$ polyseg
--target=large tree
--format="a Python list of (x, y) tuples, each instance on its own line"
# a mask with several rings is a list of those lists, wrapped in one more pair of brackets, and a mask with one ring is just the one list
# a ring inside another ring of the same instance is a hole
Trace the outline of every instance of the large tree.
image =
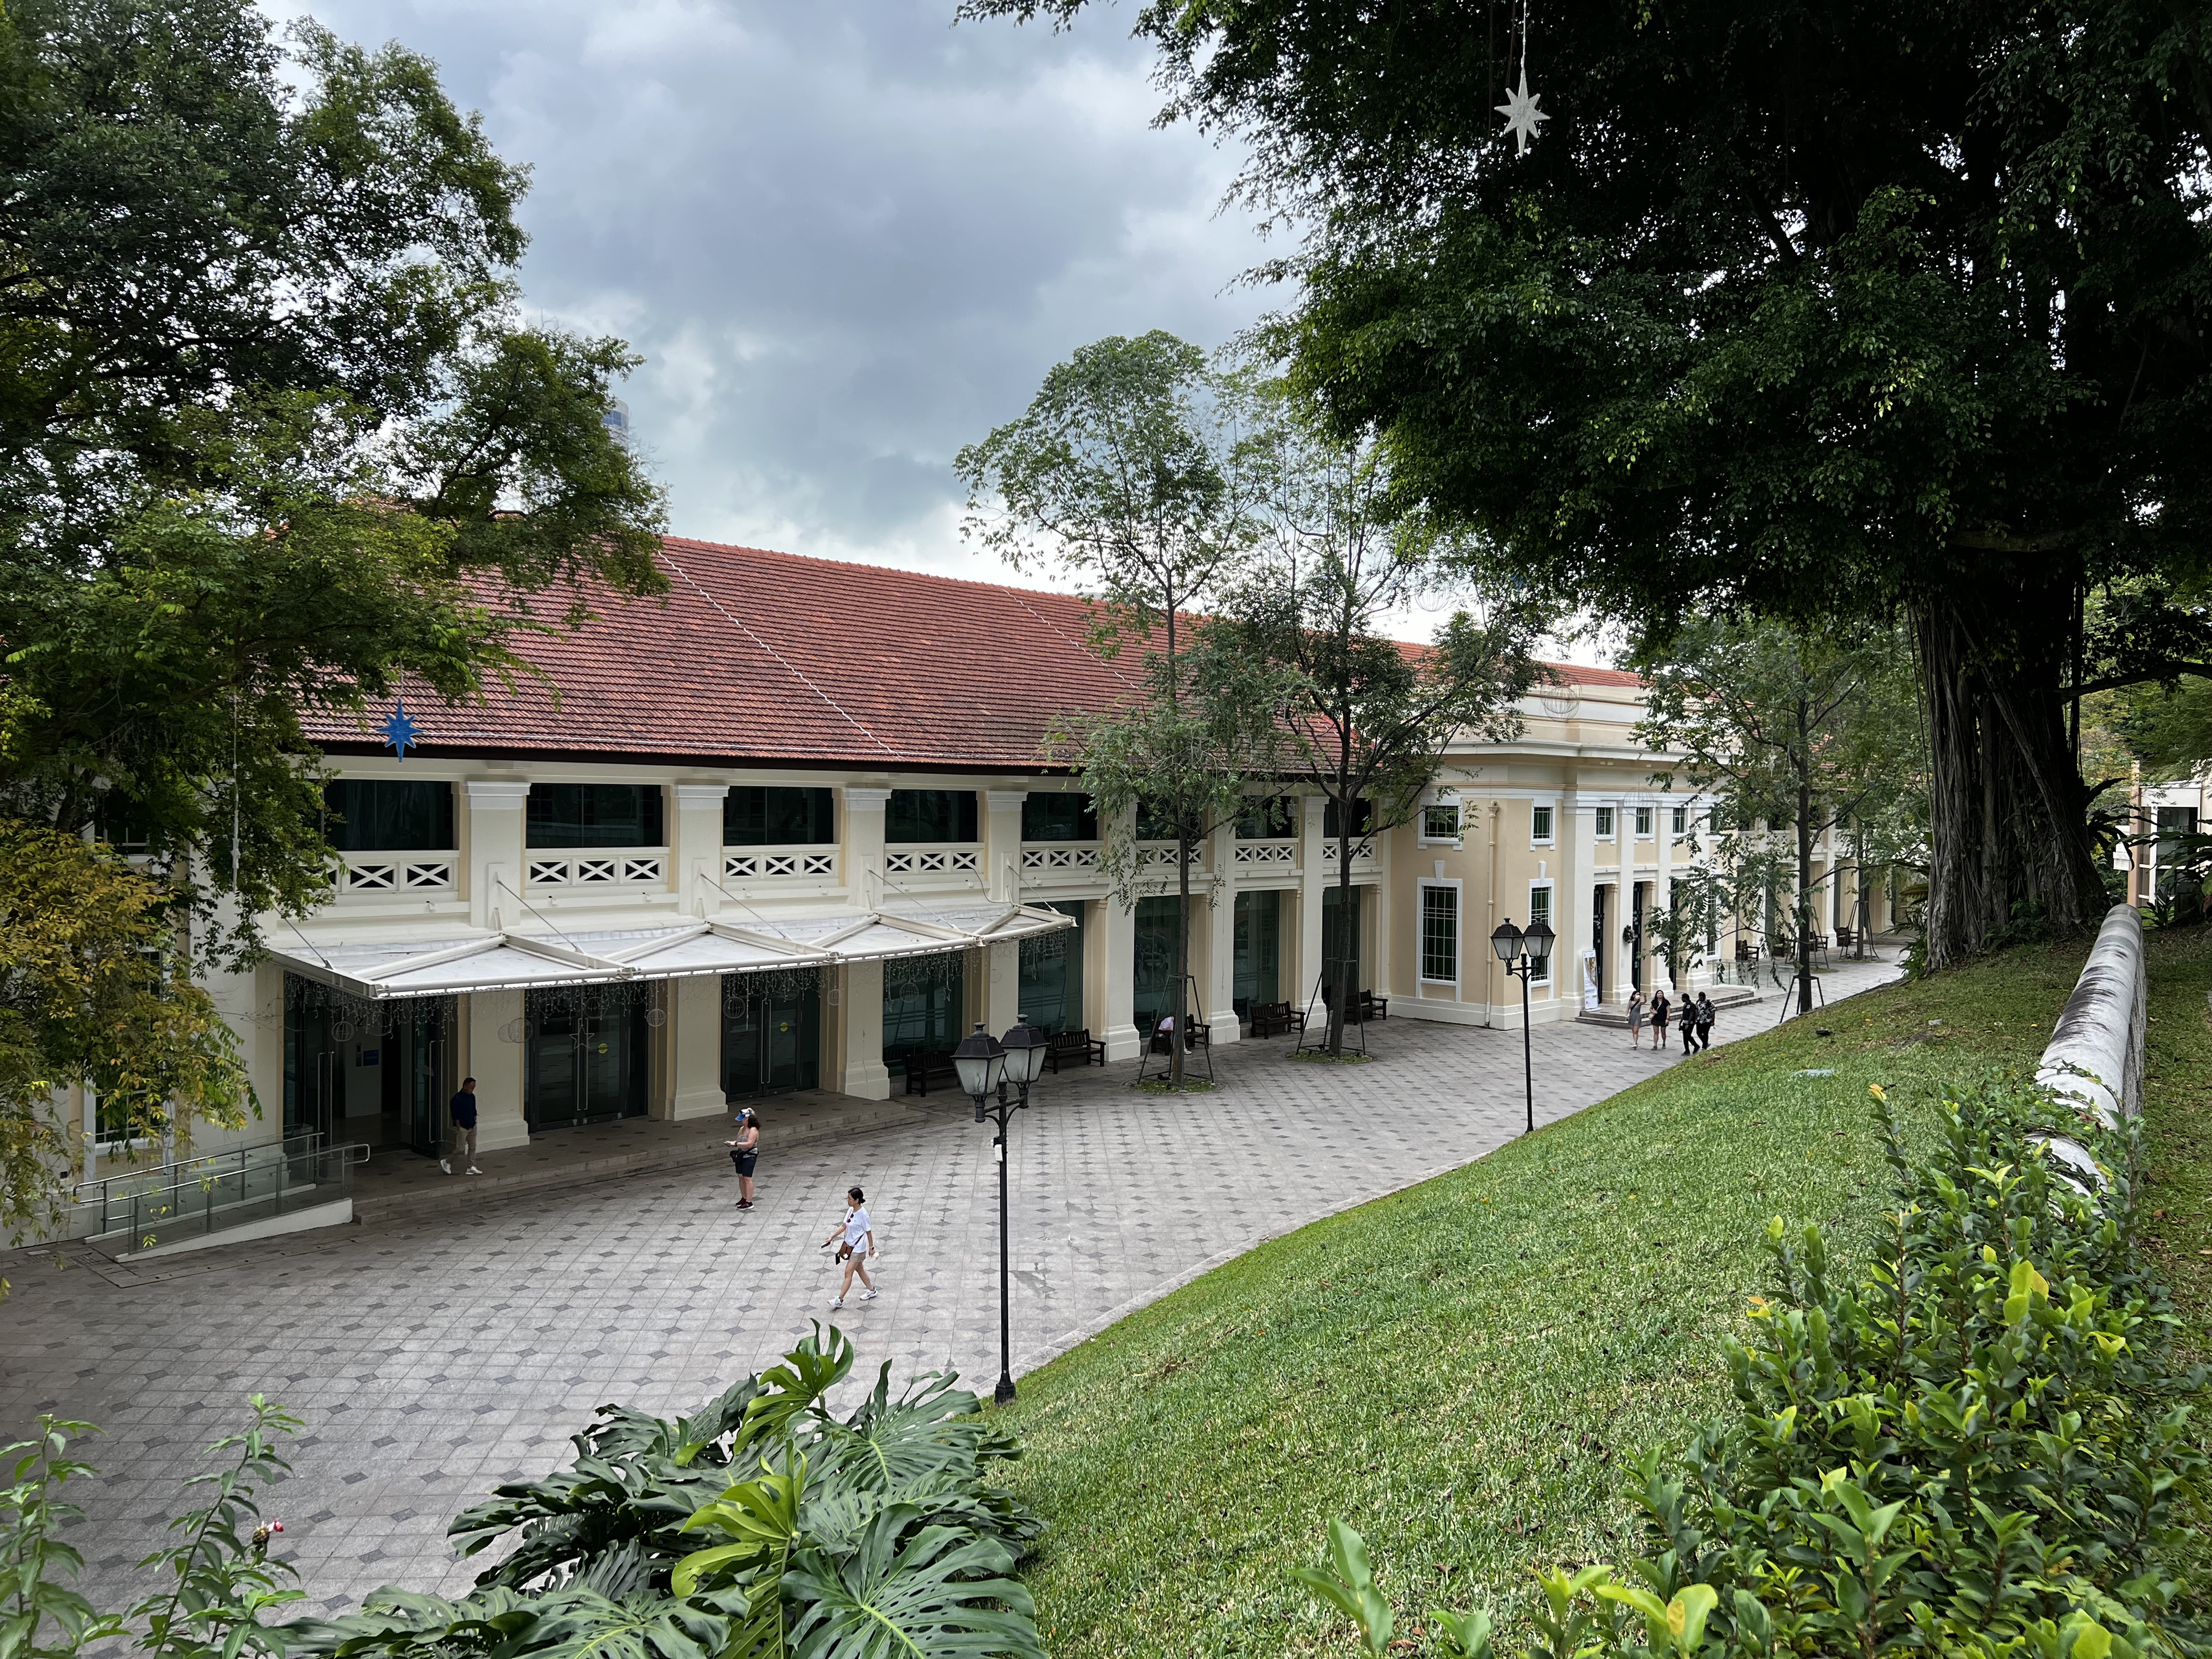
[[(1455, 738), (1505, 739), (1519, 731), (1517, 703), (1541, 672), (1529, 653), (1549, 610), (1525, 592), (1491, 603), (1483, 619), (1457, 610), (1427, 648), (1415, 650), (1387, 634), (1388, 623), (1413, 602), (1448, 590), (1455, 574), (1455, 543), (1425, 520), (1391, 510), (1389, 462), (1371, 437), (1340, 440), (1310, 418), (1276, 385), (1256, 385), (1251, 428), (1261, 435), (1265, 459), (1255, 554), (1227, 594), (1223, 626), (1211, 631), (1201, 680), (1221, 675), (1222, 696), (1266, 691), (1275, 718), (1254, 728), (1254, 764), (1278, 779), (1299, 783), (1329, 803), (1342, 927), (1352, 926), (1353, 846), (1413, 819)], [(1324, 1048), (1339, 1055), (1356, 990), (1351, 942), (1340, 939), (1323, 954), (1332, 975)]]
[[(1726, 826), (1704, 872), (1735, 915), (1788, 905), (1786, 933), (1796, 971), (1794, 991), (1801, 1012), (1813, 1007), (1812, 939), (1818, 927), (1819, 887), (1841, 878), (1834, 866), (1816, 883), (1814, 848), (1832, 830), (1856, 841), (1863, 896), (1869, 847), (1892, 852), (1893, 823), (1901, 814), (1910, 822), (1927, 792), (1917, 709), (1902, 662), (1906, 644), (1897, 628), (1863, 624), (1810, 632), (1780, 625), (1697, 620), (1683, 625), (1665, 659), (1643, 665), (1650, 688), (1640, 735), (1653, 750), (1679, 757), (1655, 775), (1663, 788), (1679, 778), (1718, 804)], [(1676, 977), (1682, 955), (1679, 914), (1664, 921)]]
[[(1246, 191), (1308, 228), (1304, 247), (1274, 269), (1304, 284), (1281, 339), (1299, 381), (1348, 429), (1386, 432), (1405, 497), (1470, 521), (1504, 568), (1664, 639), (1686, 611), (1757, 613), (1794, 622), (1905, 616), (1915, 636), (1934, 764), (1929, 960), (1938, 966), (1971, 952), (2025, 900), (2077, 927), (2105, 902), (2069, 738), (2069, 705), (2086, 690), (2209, 671), (2206, 620), (2165, 595), (2205, 567), (2212, 513), (2212, 246), (2205, 167), (2212, 121), (2212, 9), (2132, 0), (2009, 3), (1693, 0), (1654, 7), (1572, 0), (1539, 10), (1442, 0), (1160, 0), (1137, 24), (1160, 48), (1170, 112), (1249, 141)], [(1532, 145), (1508, 137), (1492, 106), (1524, 70), (1551, 120)], [(1072, 17), (1082, 0), (969, 0), (969, 13)]]
[[(522, 666), (516, 635), (576, 620), (585, 590), (653, 591), (659, 493), (605, 423), (611, 381), (635, 363), (625, 346), (529, 324), (514, 274), (526, 240), (513, 216), (526, 180), (441, 91), (433, 65), (396, 46), (365, 53), (306, 23), (283, 40), (246, 0), (13, 0), (0, 15), (0, 821), (8, 846), (40, 849), (29, 874), (0, 894), (0, 1012), (32, 1010), (0, 1033), (0, 1207), (19, 1223), (39, 1182), (54, 1180), (52, 1090), (81, 1081), (179, 1080), (130, 1094), (135, 1127), (170, 1137), (201, 1112), (233, 1117), (248, 1103), (220, 1021), (182, 986), (197, 967), (254, 959), (258, 913), (302, 914), (330, 893), (320, 757), (303, 734), (310, 714), (364, 715), (395, 694), (459, 700)], [(74, 1024), (54, 1012), (86, 984), (109, 987), (129, 1018)], [(76, 895), (97, 890), (134, 933), (67, 924)], [(59, 858), (52, 835), (127, 846), (138, 862)], [(143, 982), (125, 971), (131, 950), (152, 951)]]
[(1146, 839), (1170, 841), (1179, 908), (1170, 1006), (1176, 1039), (1170, 1043), (1170, 1081), (1180, 1088), (1194, 1011), (1188, 998), (1194, 869), (1205, 841), (1241, 808), (1249, 723), (1265, 719), (1268, 700), (1231, 675), (1199, 673), (1198, 635), (1211, 624), (1200, 613), (1238, 568), (1255, 537), (1262, 448), (1238, 422), (1246, 402), (1197, 347), (1158, 330), (1136, 338), (1110, 337), (1085, 347), (1050, 371), (1026, 412), (959, 452), (955, 466), (970, 492), (963, 533), (1024, 571), (1066, 579), (1094, 603), (1095, 642), (1127, 666), (1127, 701), (1118, 709), (1064, 710), (1056, 729), (1060, 748), (1081, 775), (1105, 826), (1146, 820), (1151, 836), (1106, 830), (1101, 860), (1125, 906), (1156, 890), (1162, 874)]

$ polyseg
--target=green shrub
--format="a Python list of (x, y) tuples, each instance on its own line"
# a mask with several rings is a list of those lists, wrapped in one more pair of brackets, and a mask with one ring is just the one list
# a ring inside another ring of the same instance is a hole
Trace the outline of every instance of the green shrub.
[(424, 1659), (849, 1659), (956, 1652), (968, 1659), (1042, 1659), (1028, 1591), (1011, 1576), (1042, 1523), (988, 1477), (994, 1465), (1018, 1454), (949, 1374), (926, 1375), (893, 1400), (887, 1363), (859, 1408), (840, 1419), (825, 1402), (854, 1363), (848, 1340), (818, 1329), (775, 1366), (674, 1423), (611, 1405), (575, 1439), (577, 1459), (545, 1480), (503, 1485), (448, 1528), (466, 1556), (514, 1544), (456, 1601), (388, 1588), (373, 1593), (358, 1615), (270, 1625), (262, 1613), (301, 1595), (276, 1586), (291, 1567), (264, 1559), (271, 1526), (240, 1539), (258, 1480), (284, 1469), (270, 1435), (295, 1425), (257, 1400), (255, 1430), (216, 1449), (238, 1454), (231, 1468), (198, 1480), (216, 1484), (215, 1503), (171, 1524), (181, 1540), (147, 1562), (170, 1566), (174, 1583), (119, 1616), (100, 1614), (68, 1585), (81, 1563), (57, 1533), (75, 1514), (53, 1494), (88, 1468), (65, 1454), (84, 1425), (42, 1420), (40, 1441), (15, 1447), (14, 1484), (0, 1502), (0, 1659), (70, 1659), (92, 1641), (124, 1637), (164, 1659), (283, 1659), (286, 1654)]
[[(1896, 1194), (1886, 1239), (1850, 1283), (1832, 1278), (1820, 1230), (1769, 1224), (1778, 1285), (1751, 1306), (1754, 1340), (1726, 1346), (1741, 1414), (1698, 1435), (1673, 1468), (1656, 1452), (1640, 1461), (1632, 1490), (1657, 1548), (1620, 1575), (1604, 1565), (1539, 1574), (1544, 1597), (1530, 1613), (1545, 1656), (1727, 1656), (1933, 1654), (1993, 1659), (2088, 1659), (2212, 1653), (2212, 1633), (2183, 1613), (2184, 1588), (2160, 1571), (2179, 1497), (2203, 1476), (2205, 1460), (2191, 1443), (2186, 1399), (2205, 1377), (2176, 1370), (2167, 1352), (2172, 1315), (2136, 1245), (2138, 1130), (2106, 1132), (2033, 1091), (1989, 1085), (1947, 1091), (1941, 1146), (1920, 1164), (1907, 1160), (1887, 1101), (1881, 1103)], [(1361, 1582), (1366, 1555), (1349, 1533), (1310, 1583), (1355, 1620), (1372, 1651), (1389, 1645), (1388, 1603)], [(1489, 1624), (1431, 1613), (1431, 1633), (1445, 1651), (1487, 1654)], [(2054, 1133), (2090, 1146), (2100, 1179), (2077, 1182), (2044, 1151)]]

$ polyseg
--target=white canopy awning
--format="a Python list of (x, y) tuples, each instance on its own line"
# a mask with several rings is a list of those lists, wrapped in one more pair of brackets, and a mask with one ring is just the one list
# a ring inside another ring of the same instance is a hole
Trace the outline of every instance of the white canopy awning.
[(304, 941), (270, 951), (288, 969), (359, 999), (380, 1000), (744, 974), (939, 954), (1040, 935), (1076, 925), (1073, 916), (1028, 905), (999, 905), (904, 915), (880, 912), (742, 925), (720, 921), (615, 933), (565, 933), (548, 936), (502, 932), (460, 941), (362, 943), (317, 946)]

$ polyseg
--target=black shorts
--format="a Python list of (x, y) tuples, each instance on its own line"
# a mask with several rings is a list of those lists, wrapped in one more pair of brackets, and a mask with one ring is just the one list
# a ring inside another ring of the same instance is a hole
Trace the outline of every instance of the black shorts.
[(750, 1177), (754, 1175), (758, 1156), (757, 1152), (742, 1152), (732, 1149), (731, 1154), (737, 1172), (740, 1176)]

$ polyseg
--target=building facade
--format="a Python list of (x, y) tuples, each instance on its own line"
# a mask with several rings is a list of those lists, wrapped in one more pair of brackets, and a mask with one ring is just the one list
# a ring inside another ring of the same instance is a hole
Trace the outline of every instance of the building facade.
[[(263, 917), (267, 960), (210, 986), (239, 1034), (263, 1115), (239, 1140), (301, 1133), (432, 1155), (459, 1078), (477, 1078), (485, 1151), (622, 1117), (714, 1117), (738, 1100), (803, 1090), (884, 1099), (979, 1022), (1089, 1031), (1112, 1060), (1134, 1056), (1170, 1000), (1178, 912), (1171, 842), (1152, 847), (1158, 877), (1133, 896), (1109, 890), (1099, 849), (1139, 824), (1100, 821), (1077, 780), (1049, 763), (1054, 720), (1130, 697), (1127, 673), (1093, 648), (1084, 605), (1055, 594), (670, 539), (666, 597), (607, 605), (593, 623), (527, 642), (536, 674), (459, 709), (398, 698), (365, 727), (325, 726), (333, 842), (344, 850), (331, 902), (299, 921)], [(1528, 988), (1531, 1018), (1559, 1020), (1656, 981), (1650, 927), (1699, 853), (1708, 803), (1653, 786), (1633, 675), (1567, 665), (1522, 708), (1524, 729), (1510, 744), (1455, 744), (1413, 822), (1353, 838), (1347, 897), (1326, 803), (1285, 787), (1207, 839), (1192, 875), (1191, 998), (1218, 1048), (1245, 1039), (1255, 1009), (1284, 1002), (1319, 1018), (1322, 966), (1340, 949), (1390, 1018), (1512, 1025), (1523, 1000), (1488, 945), (1498, 924), (1546, 920), (1559, 936), (1550, 972)], [(1715, 917), (1704, 943), (1723, 956), (1730, 936)]]

